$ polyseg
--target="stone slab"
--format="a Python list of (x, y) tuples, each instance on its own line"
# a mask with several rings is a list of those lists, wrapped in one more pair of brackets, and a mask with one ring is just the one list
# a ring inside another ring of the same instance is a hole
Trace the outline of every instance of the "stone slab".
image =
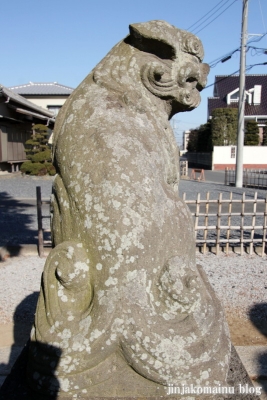
[(0, 389), (3, 384), (6, 378), (6, 375), (2, 375), (4, 376), (0, 375)]
[(14, 323), (0, 324), (0, 347), (9, 347), (13, 345), (17, 346), (21, 346), (23, 347), (27, 341), (31, 330), (32, 325), (32, 321), (16, 321), (15, 326)]
[(267, 381), (266, 379), (264, 380), (253, 381), (253, 385), (256, 387), (260, 387), (261, 389), (261, 391), (260, 400), (267, 400)]
[[(260, 397), (252, 393), (240, 394), (238, 388), (240, 384), (244, 388), (253, 388), (253, 385), (233, 345), (232, 350), (230, 368), (229, 378), (228, 382), (230, 386), (236, 386), (235, 394), (225, 395), (189, 395), (191, 396), (170, 395), (154, 397), (107, 397), (103, 398), (97, 397), (80, 397), (79, 394), (76, 398), (80, 400), (111, 400), (115, 399), (126, 400), (162, 400), (176, 398), (174, 399), (193, 400), (213, 400), (211, 399), (222, 400), (226, 399), (233, 400), (260, 400)], [(69, 400), (73, 398), (59, 395), (48, 398), (32, 392), (27, 385), (26, 373), (28, 354), (28, 343), (22, 351), (15, 364), (11, 372), (8, 376), (0, 390), (0, 400), (62, 400)]]
[(13, 366), (23, 348), (24, 347), (19, 346), (15, 346), (9, 347), (10, 346), (6, 347), (1, 347), (0, 350), (0, 376), (4, 375), (8, 375), (10, 373)]
[(241, 360), (246, 367), (247, 371), (249, 375), (252, 380), (267, 379), (267, 346), (236, 346), (237, 352)]

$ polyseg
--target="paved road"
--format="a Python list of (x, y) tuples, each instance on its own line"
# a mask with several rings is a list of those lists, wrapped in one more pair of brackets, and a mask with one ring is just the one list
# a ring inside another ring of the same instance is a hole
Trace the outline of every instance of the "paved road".
[[(204, 173), (205, 181), (208, 182), (220, 184), (224, 184), (225, 180), (225, 172), (223, 171), (218, 171), (204, 170)], [(191, 177), (192, 172), (192, 168), (188, 168), (188, 177)], [(200, 175), (198, 172), (196, 175), (196, 177), (197, 179)]]
[[(42, 194), (43, 198), (48, 198), (50, 197), (53, 178), (49, 177), (35, 177), (23, 176), (20, 174), (9, 174), (7, 175), (0, 175), (0, 247), (6, 245), (33, 244), (37, 244), (37, 229), (36, 206), (36, 186), (41, 186)], [(43, 220), (45, 230), (49, 226), (49, 219), (47, 218)], [(49, 209), (46, 205), (44, 214), (49, 215)], [(45, 238), (49, 239), (49, 234), (45, 234)]]
[[(19, 173), (17, 174), (0, 175), (0, 202), (7, 200), (9, 201), (21, 199), (36, 199), (36, 186), (41, 186), (42, 198), (50, 198), (53, 179), (52, 177), (37, 177), (23, 176)], [(255, 190), (246, 188), (237, 188), (224, 185), (224, 171), (207, 171), (205, 171), (206, 182), (200, 182), (188, 179), (180, 181), (179, 192), (181, 196), (185, 191), (187, 199), (195, 199), (198, 193), (200, 193), (202, 199), (209, 191), (211, 198), (218, 198), (218, 193), (223, 193), (223, 196), (229, 196), (229, 192), (233, 192), (234, 198), (240, 198), (244, 191), (248, 197), (254, 198)], [(265, 198), (267, 194), (267, 190), (257, 190), (259, 198)], [(190, 168), (188, 174), (190, 177), (191, 170)]]
[(10, 174), (0, 175), (0, 186), (1, 200), (6, 199), (10, 200), (13, 199), (36, 199), (36, 186), (41, 186), (42, 193), (42, 197), (47, 198), (50, 196), (53, 179), (53, 177), (37, 177), (23, 176), (19, 173)]

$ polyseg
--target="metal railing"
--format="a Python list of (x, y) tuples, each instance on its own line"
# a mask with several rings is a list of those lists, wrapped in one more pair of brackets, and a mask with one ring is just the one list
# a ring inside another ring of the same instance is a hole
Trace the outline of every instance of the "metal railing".
[(187, 177), (188, 175), (188, 161), (184, 160), (183, 160), (181, 161), (180, 162), (180, 175), (181, 179), (183, 177)]
[[(251, 187), (261, 189), (267, 189), (267, 170), (265, 169), (244, 169), (243, 172), (243, 186), (246, 187)], [(231, 169), (227, 168), (225, 170), (225, 185), (235, 185), (235, 169)]]

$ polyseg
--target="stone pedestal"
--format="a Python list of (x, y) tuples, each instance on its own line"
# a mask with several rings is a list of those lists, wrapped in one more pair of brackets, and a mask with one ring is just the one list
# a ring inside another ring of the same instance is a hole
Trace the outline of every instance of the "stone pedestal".
[[(230, 366), (228, 377), (228, 383), (230, 387), (234, 387), (234, 394), (200, 395), (191, 394), (188, 396), (175, 395), (157, 396), (152, 397), (148, 396), (140, 397), (133, 397), (129, 396), (125, 397), (83, 397), (82, 394), (75, 397), (80, 400), (133, 400), (168, 400), (173, 398), (187, 400), (222, 400), (226, 399), (233, 400), (260, 400), (260, 397), (254, 393), (240, 393), (240, 387), (244, 389), (251, 388), (250, 391), (252, 392), (254, 388), (252, 383), (233, 345), (232, 347)], [(42, 394), (33, 392), (28, 386), (26, 376), (27, 364), (29, 345), (27, 344), (18, 358), (11, 372), (5, 381), (0, 391), (0, 400), (72, 400), (73, 397), (57, 395), (51, 397), (42, 396)]]

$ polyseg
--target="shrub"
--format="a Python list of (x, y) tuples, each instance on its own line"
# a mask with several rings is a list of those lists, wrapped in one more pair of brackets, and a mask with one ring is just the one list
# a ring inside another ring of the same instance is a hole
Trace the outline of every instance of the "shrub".
[(259, 129), (258, 125), (256, 121), (248, 121), (245, 128), (244, 143), (245, 145), (250, 146), (258, 146), (259, 142)]
[(41, 162), (51, 161), (51, 151), (50, 149), (46, 149), (46, 150), (39, 152), (35, 154), (31, 157), (31, 161), (34, 162), (38, 163)]
[(206, 124), (200, 125), (201, 126), (190, 131), (188, 144), (186, 149), (190, 152), (211, 152), (212, 150), (211, 135), (211, 125), (209, 120)]
[(25, 148), (26, 156), (29, 161), (22, 164), (21, 169), (22, 172), (32, 175), (39, 175), (39, 176), (48, 174), (51, 175), (55, 175), (56, 171), (51, 161), (52, 161), (51, 150), (48, 144), (48, 138), (52, 131), (46, 126), (41, 124), (33, 125), (33, 133), (31, 137), (25, 144)]
[(218, 108), (213, 110), (212, 115), (211, 125), (212, 137), (212, 146), (222, 146), (235, 145), (237, 141), (238, 116), (238, 109), (234, 108)]
[(54, 176), (56, 174), (56, 170), (52, 163), (45, 163), (45, 165), (44, 163), (45, 167), (47, 170), (50, 176)]
[(262, 144), (263, 146), (267, 146), (267, 124), (265, 127), (264, 125), (263, 132), (263, 139)]
[(44, 165), (45, 164), (39, 163), (33, 163), (30, 161), (26, 162), (24, 162), (21, 166), (20, 170), (22, 171), (20, 172), (26, 173), (32, 175), (45, 175), (47, 174), (47, 170)]

